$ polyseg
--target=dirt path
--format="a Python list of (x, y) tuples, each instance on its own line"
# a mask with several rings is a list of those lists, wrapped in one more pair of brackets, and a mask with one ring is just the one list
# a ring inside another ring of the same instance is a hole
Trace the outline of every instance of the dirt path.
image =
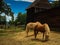
[(15, 35), (13, 33), (11, 34), (15, 36), (4, 37), (5, 36), (1, 37), (0, 38), (0, 45), (60, 45), (60, 33), (52, 32), (51, 32), (50, 36), (50, 40), (46, 42), (42, 42), (42, 34), (40, 33), (38, 34), (37, 39), (34, 39), (34, 37), (33, 32), (29, 32), (29, 37), (26, 37), (26, 36), (25, 32), (17, 32), (19, 33), (15, 33)]

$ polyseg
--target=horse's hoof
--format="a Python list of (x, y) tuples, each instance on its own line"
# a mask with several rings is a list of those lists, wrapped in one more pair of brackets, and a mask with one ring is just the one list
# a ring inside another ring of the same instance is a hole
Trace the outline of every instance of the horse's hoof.
[(49, 39), (45, 39), (45, 41), (49, 41)]

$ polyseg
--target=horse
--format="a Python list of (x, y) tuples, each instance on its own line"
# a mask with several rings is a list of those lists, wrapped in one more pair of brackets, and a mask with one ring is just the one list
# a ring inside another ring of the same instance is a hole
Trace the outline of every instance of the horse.
[[(41, 25), (39, 24), (37, 24), (34, 29), (35, 40), (36, 38), (36, 37), (38, 33), (38, 32), (42, 32), (43, 34), (43, 39), (48, 40), (49, 39), (50, 29), (47, 23), (45, 23)], [(44, 39), (44, 37), (45, 37), (45, 38)]]
[(43, 25), (41, 23), (37, 21), (38, 22), (29, 22), (26, 26), (26, 32), (28, 37), (28, 33), (30, 29), (31, 29), (35, 30), (34, 29), (37, 24)]

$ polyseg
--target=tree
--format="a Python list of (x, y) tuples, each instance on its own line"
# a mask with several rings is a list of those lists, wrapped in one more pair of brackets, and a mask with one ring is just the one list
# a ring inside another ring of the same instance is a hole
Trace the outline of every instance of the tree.
[(11, 11), (10, 15), (12, 18), (11, 23), (14, 24), (14, 13), (12, 12)]
[[(6, 18), (6, 15), (9, 15), (13, 17), (13, 12), (11, 11), (11, 9), (9, 5), (6, 4), (4, 1), (4, 0), (0, 0), (0, 15), (1, 15), (1, 13), (4, 13), (6, 14), (5, 17)], [(6, 27), (6, 24), (5, 24), (5, 27)], [(13, 20), (13, 19), (12, 19)], [(5, 23), (6, 23), (6, 22)]]
[(51, 6), (52, 7), (60, 6), (59, 2), (60, 3), (59, 1), (53, 1), (51, 4), (50, 2)]
[(25, 12), (24, 14), (22, 14), (21, 18), (22, 18), (21, 22), (22, 24), (26, 24), (26, 16), (27, 16)]
[(5, 16), (1, 16), (0, 14), (0, 22), (1, 28), (5, 27), (3, 26), (6, 25), (6, 17)]
[(26, 22), (26, 14), (23, 14), (19, 12), (17, 16), (17, 19), (15, 21), (16, 24), (19, 25), (17, 24), (24, 25)]
[(5, 0), (0, 0), (0, 14), (4, 12), (7, 16), (11, 11), (10, 7), (3, 1)]
[(16, 24), (20, 24), (22, 19), (21, 20), (22, 13), (19, 12), (15, 21)]
[(5, 16), (1, 16), (0, 14), (0, 24), (6, 24), (6, 17)]

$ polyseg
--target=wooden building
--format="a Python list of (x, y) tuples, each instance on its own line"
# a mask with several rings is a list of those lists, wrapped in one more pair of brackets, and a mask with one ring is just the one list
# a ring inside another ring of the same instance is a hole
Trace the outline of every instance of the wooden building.
[(60, 27), (60, 23), (59, 25), (60, 22), (59, 19), (60, 21), (60, 5), (59, 7), (51, 8), (50, 3), (49, 4), (48, 0), (35, 0), (27, 9), (27, 23), (30, 22), (40, 21), (42, 23), (47, 23), (52, 27)]

